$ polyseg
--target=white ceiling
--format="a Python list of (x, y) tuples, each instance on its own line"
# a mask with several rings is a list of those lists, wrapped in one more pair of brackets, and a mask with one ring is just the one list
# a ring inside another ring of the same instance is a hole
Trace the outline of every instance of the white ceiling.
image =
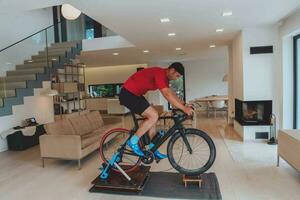
[[(262, 26), (275, 24), (280, 20), (288, 15), (300, 6), (300, 0), (252, 0), (250, 1), (240, 0), (140, 0), (69, 0), (69, 2), (82, 11), (99, 22), (120, 35), (137, 47), (136, 51), (123, 49), (119, 50), (124, 54), (128, 55), (129, 60), (134, 59), (139, 59), (144, 60), (145, 56), (139, 56), (144, 48), (151, 51), (146, 57), (152, 61), (158, 60), (187, 59), (193, 58), (208, 50), (210, 44), (215, 44), (218, 46), (228, 45), (237, 32), (244, 28)], [(124, 64), (124, 58), (117, 58), (107, 54), (110, 58), (98, 57), (99, 66), (103, 60), (120, 60), (120, 64)], [(232, 11), (234, 16), (226, 17), (222, 17), (222, 11)], [(169, 17), (172, 22), (164, 24), (160, 22), (160, 18)], [(178, 56), (179, 52), (175, 51), (175, 47), (181, 47), (185, 55)], [(220, 33), (216, 33), (216, 28), (224, 28), (224, 32)], [(176, 36), (171, 38), (166, 35), (171, 32), (175, 32)], [(89, 58), (95, 63), (95, 55)]]
[(63, 3), (63, 0), (28, 0), (24, 1), (20, 0), (0, 0), (0, 14), (10, 13), (26, 11), (43, 8), (55, 6), (53, 5), (59, 5)]
[[(85, 55), (88, 63), (89, 54), (93, 60), (93, 64), (98, 61), (100, 66), (105, 59), (105, 64), (111, 60), (116, 60), (112, 63), (121, 64), (128, 64), (122, 62), (128, 62), (133, 59), (142, 61), (147, 60), (155, 61), (162, 60), (176, 60), (189, 59), (197, 57), (201, 54), (204, 56), (206, 51), (214, 51), (219, 52), (219, 50), (212, 50), (207, 47), (211, 44), (215, 44), (219, 47), (226, 46), (230, 42), (237, 32), (244, 28), (262, 26), (275, 24), (295, 10), (300, 6), (300, 0), (253, 0), (249, 1), (241, 0), (66, 0), (62, 1), (56, 0), (29, 0), (22, 4), (17, 0), (0, 0), (0, 13), (9, 10), (16, 10), (40, 8), (59, 4), (66, 2), (71, 4), (86, 14), (123, 37), (137, 47), (136, 48), (124, 49), (120, 50), (120, 54), (129, 59), (113, 57), (110, 53), (102, 52), (103, 55), (96, 58), (95, 53), (101, 52), (95, 52)], [(234, 16), (226, 17), (221, 17), (222, 11), (232, 11)], [(162, 24), (159, 19), (164, 17), (170, 18), (171, 22), (166, 24)], [(186, 55), (177, 55), (181, 54), (174, 49), (179, 46)], [(144, 55), (140, 52), (145, 49), (150, 50), (150, 54)], [(170, 32), (175, 32), (177, 35), (171, 38), (166, 35)], [(214, 31), (218, 28), (224, 28), (224, 33), (218, 33)], [(119, 59), (121, 63), (117, 63)], [(106, 56), (110, 58), (103, 58)]]

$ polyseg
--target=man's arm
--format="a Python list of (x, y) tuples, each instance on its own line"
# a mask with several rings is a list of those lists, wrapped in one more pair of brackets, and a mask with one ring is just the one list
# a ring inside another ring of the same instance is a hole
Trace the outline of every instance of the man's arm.
[(184, 102), (178, 98), (170, 88), (164, 88), (160, 90), (162, 94), (168, 101), (171, 105), (185, 112), (186, 114), (191, 115), (192, 113), (192, 109), (188, 107), (184, 106)]

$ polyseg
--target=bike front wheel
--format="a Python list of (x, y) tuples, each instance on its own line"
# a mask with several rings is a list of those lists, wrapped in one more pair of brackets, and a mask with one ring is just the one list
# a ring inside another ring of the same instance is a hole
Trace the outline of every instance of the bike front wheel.
[[(167, 149), (168, 157), (170, 164), (178, 171), (183, 174), (192, 176), (195, 175), (199, 175), (203, 173), (209, 169), (213, 164), (215, 160), (216, 156), (216, 151), (214, 143), (210, 137), (204, 132), (200, 130), (196, 129), (186, 129), (184, 134), (187, 140), (185, 140), (179, 132), (170, 139)], [(190, 152), (187, 146), (188, 141), (190, 148)]]

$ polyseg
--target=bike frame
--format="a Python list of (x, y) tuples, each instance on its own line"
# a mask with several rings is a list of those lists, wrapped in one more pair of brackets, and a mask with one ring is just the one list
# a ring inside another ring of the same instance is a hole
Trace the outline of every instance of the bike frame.
[[(191, 152), (192, 154), (192, 150), (188, 141), (185, 135), (185, 128), (182, 124), (182, 122), (186, 120), (186, 117), (184, 116), (180, 118), (179, 119), (176, 115), (172, 117), (164, 117), (167, 118), (172, 119), (174, 120), (174, 124), (154, 145), (151, 149), (150, 151), (153, 152), (155, 152), (167, 139), (175, 134), (175, 132), (179, 132), (190, 154)], [(134, 113), (132, 113), (132, 115), (134, 122), (135, 127), (130, 131), (130, 135), (129, 137), (123, 145), (122, 145), (120, 149), (123, 149), (123, 153), (125, 153), (124, 150), (127, 142), (138, 128), (138, 122), (136, 121), (141, 120), (143, 120), (143, 118), (139, 119), (137, 119)], [(127, 153), (126, 151), (126, 154), (135, 155), (134, 153)], [(147, 134), (149, 133), (144, 133)]]

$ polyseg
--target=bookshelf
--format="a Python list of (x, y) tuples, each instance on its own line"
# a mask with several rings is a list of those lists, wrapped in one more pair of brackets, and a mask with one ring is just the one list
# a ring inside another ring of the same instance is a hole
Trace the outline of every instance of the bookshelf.
[(52, 78), (52, 89), (58, 90), (58, 95), (54, 96), (53, 103), (54, 101), (54, 106), (55, 118), (56, 120), (65, 118), (69, 116), (78, 115), (83, 111), (86, 110), (86, 105), (85, 101), (86, 97), (85, 86), (85, 65), (81, 63), (77, 64), (65, 64), (63, 69), (59, 69)]

